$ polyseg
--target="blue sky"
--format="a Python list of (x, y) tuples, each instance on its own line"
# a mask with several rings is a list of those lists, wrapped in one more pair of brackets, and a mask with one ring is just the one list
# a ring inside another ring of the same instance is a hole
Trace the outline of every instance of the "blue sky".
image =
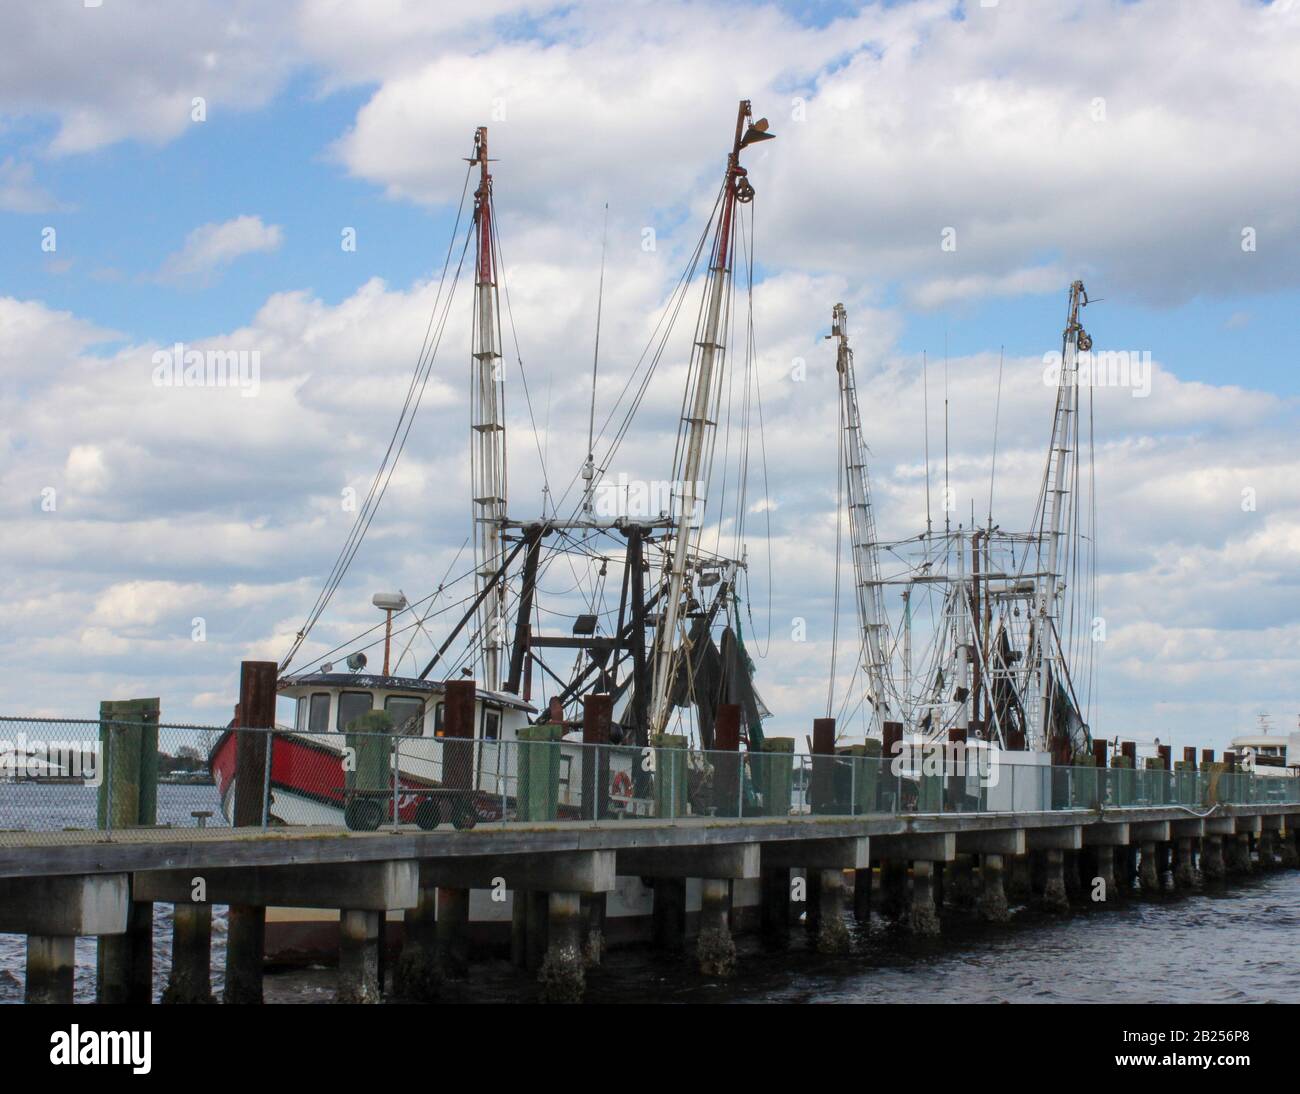
[[(779, 140), (756, 150), (760, 355), (771, 408), (776, 619), (815, 619), (809, 644), (776, 643), (762, 672), (792, 725), (815, 714), (825, 675), (833, 531), (833, 389), (781, 387), (797, 355), (822, 369), (831, 303), (847, 301), (868, 399), (883, 519), (901, 530), (915, 514), (921, 353), (941, 367), (946, 346), (963, 422), (952, 453), (970, 497), (986, 491), (992, 388), (1000, 346), (1009, 361), (1000, 454), (1029, 485), (1051, 418), (1036, 366), (1059, 342), (1068, 282), (1082, 276), (1096, 300), (1086, 318), (1101, 346), (1151, 352), (1158, 378), (1150, 401), (1111, 399), (1102, 427), (1103, 589), (1113, 620), (1099, 721), (1157, 733), (1172, 724), (1212, 745), (1266, 708), (1285, 726), (1300, 708), (1295, 662), (1300, 479), (1296, 450), (1297, 343), (1300, 15), (1288, 4), (1060, 3), (825, 5), (492, 3), (461, 14), (393, 0), (382, 11), (316, 0), (280, 5), (70, 1), (0, 13), (0, 34), (18, 46), (0, 85), (0, 361), (8, 568), (27, 579), (0, 598), (0, 647), (16, 671), (0, 687), (0, 708), (76, 714), (115, 694), (160, 693), (178, 717), (223, 719), (239, 659), (280, 654), (347, 530), (332, 499), (372, 474), (424, 330), (430, 278), (441, 265), (475, 124), (490, 124), (508, 273), (532, 394), (552, 427), (545, 439), (512, 432), (512, 482), (535, 491), (539, 445), (566, 482), (583, 424), (603, 203), (611, 204), (604, 345), (611, 384), (629, 369), (708, 211), (739, 96), (770, 117)], [(401, 485), (363, 558), (335, 633), (363, 620), (372, 585), (429, 586), (465, 537), (462, 353), (459, 342), (440, 360)], [(179, 341), (262, 350), (265, 391), (255, 399), (170, 397), (139, 387), (154, 349)], [(649, 429), (630, 461), (648, 465), (670, 440)], [(213, 636), (200, 650), (185, 639), (196, 614), (211, 620)], [(39, 511), (46, 485), (67, 501), (54, 520)], [(668, 378), (657, 394), (670, 421), (675, 390)], [(1236, 502), (1247, 487), (1261, 499), (1248, 515)], [(204, 96), (206, 120), (190, 120), (192, 96)], [(1033, 490), (1006, 482), (1009, 507)], [(958, 233), (954, 253), (938, 246), (946, 227)], [(45, 228), (57, 230), (57, 251), (41, 251)]]

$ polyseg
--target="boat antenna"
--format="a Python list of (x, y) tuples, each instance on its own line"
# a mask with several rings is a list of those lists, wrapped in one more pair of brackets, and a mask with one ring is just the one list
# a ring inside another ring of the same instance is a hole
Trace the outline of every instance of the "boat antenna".
[(952, 507), (952, 502), (949, 481), (949, 370), (948, 333), (945, 329), (944, 410), (944, 506), (945, 530), (947, 534), (950, 530), (950, 514)]
[(998, 380), (995, 407), (995, 417), (993, 439), (987, 524), (990, 530), (992, 529), (992, 512), (996, 463), (996, 457), (999, 421), (1000, 417), (1000, 401), (1003, 375), (1004, 355), (1004, 345), (1000, 347)]
[(925, 454), (925, 483), (926, 505), (926, 533), (928, 538), (932, 530), (930, 484), (929, 424), (928, 407), (928, 362), (927, 353), (923, 349), (923, 391)]
[(608, 202), (604, 207), (604, 217), (602, 233), (602, 242), (593, 361), (591, 397), (589, 417), (588, 451), (582, 474), (585, 483), (583, 507), (584, 511), (589, 517), (592, 511), (592, 496), (594, 485), (594, 417), (596, 397), (600, 333), (603, 302), (603, 284), (606, 256), (608, 216)]

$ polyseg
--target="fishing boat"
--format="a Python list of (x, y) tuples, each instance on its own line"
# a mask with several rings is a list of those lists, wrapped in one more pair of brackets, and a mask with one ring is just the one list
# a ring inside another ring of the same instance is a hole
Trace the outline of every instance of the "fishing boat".
[[(383, 670), (367, 672), (367, 655), (380, 640), (368, 637), (297, 664), (366, 533), (399, 457), (447, 324), (458, 275), (445, 264), (427, 337), (387, 453), (326, 584), (280, 666), (279, 695), (293, 702), (293, 722), (272, 737), (266, 811), (269, 824), (346, 824), (362, 831), (386, 824), (469, 825), (528, 816), (516, 751), (529, 734), (559, 743), (559, 820), (598, 808), (602, 817), (650, 813), (653, 778), (631, 756), (669, 734), (689, 706), (694, 742), (708, 748), (719, 703), (743, 704), (746, 743), (757, 743), (768, 711), (754, 691), (737, 608), (748, 567), (742, 530), (729, 551), (703, 540), (725, 502), (745, 511), (744, 487), (708, 497), (711, 474), (748, 462), (747, 436), (715, 463), (716, 423), (722, 418), (732, 311), (732, 273), (740, 246), (752, 271), (752, 220), (743, 218), (755, 195), (742, 154), (774, 135), (742, 100), (714, 208), (684, 273), (620, 400), (596, 429), (600, 321), (598, 304), (587, 456), (559, 500), (547, 490), (540, 511), (517, 518), (508, 502), (501, 293), (504, 279), (487, 128), (476, 130), (468, 171), (478, 174), (465, 247), (473, 253), (470, 453), (473, 565), (415, 604), (399, 594), (374, 598), (385, 614)], [(615, 462), (633, 417), (669, 343), (686, 295), (698, 288), (704, 300), (689, 351), (689, 376), (675, 461), (669, 478)], [(607, 695), (611, 713), (604, 735), (614, 751), (595, 785), (570, 775), (580, 764), (584, 700)], [(393, 640), (421, 636), (435, 620), (453, 622), (421, 671), (402, 675), (389, 660)], [(233, 819), (237, 784), (236, 734), (231, 728), (212, 747), (210, 763), (227, 816)], [(373, 732), (395, 741), (368, 788), (344, 761)], [(609, 904), (610, 917), (649, 915), (649, 893), (638, 879), (622, 879)], [(559, 560), (592, 572), (591, 581), (553, 595), (546, 577)], [(742, 362), (745, 406), (758, 397), (751, 336)], [(508, 908), (474, 905), (473, 917), (508, 918)], [(568, 624), (549, 634), (541, 626), (542, 613)], [(566, 670), (556, 660), (572, 655), (576, 661)]]
[[(947, 745), (946, 756), (975, 748), (979, 769), (1012, 767), (1022, 772), (1019, 779), (994, 779), (983, 799), (984, 807), (1047, 808), (1061, 790), (1052, 788), (1050, 769), (1090, 758), (1094, 745), (1088, 721), (1097, 631), (1091, 400), (1080, 406), (1081, 358), (1093, 345), (1079, 318), (1088, 298), (1082, 281), (1069, 287), (1050, 438), (1035, 510), (1028, 527), (1017, 531), (994, 521), (997, 415), (987, 509), (978, 520), (973, 500), (967, 518), (957, 512), (944, 455), (940, 520), (933, 518), (927, 377), (925, 389), (925, 528), (902, 538), (882, 537), (877, 530), (871, 484), (869, 438), (859, 399), (844, 305), (834, 306), (830, 336), (836, 343), (840, 398), (841, 464), (839, 538), (847, 527), (859, 640), (851, 681), (837, 704), (834, 649), (826, 709), (845, 743), (880, 741), (884, 756), (914, 757)], [(948, 407), (945, 393), (942, 422), (947, 437)], [(914, 760), (903, 769), (917, 783)]]
[[(763, 748), (770, 712), (759, 693), (745, 635), (753, 638), (751, 521), (767, 520), (762, 411), (753, 326), (754, 188), (742, 158), (774, 135), (742, 100), (712, 213), (614, 406), (599, 408), (601, 263), (585, 456), (559, 491), (539, 450), (545, 486), (539, 509), (521, 515), (508, 495), (500, 247), (487, 128), (475, 131), (467, 182), (478, 172), (464, 248), (474, 256), (469, 407), (472, 563), (414, 603), (398, 592), (374, 596), (385, 620), (340, 647), (308, 642), (359, 550), (402, 451), (448, 323), (461, 270), (452, 271), (450, 246), (426, 336), (392, 440), (321, 592), (279, 666), (278, 692), (294, 713), (272, 738), (265, 813), (270, 824), (458, 826), (534, 819), (520, 767), (521, 748), (542, 740), (559, 760), (558, 799), (546, 805), (551, 819), (656, 815), (655, 767), (639, 760), (660, 746), (705, 754), (715, 746), (724, 712), (741, 754), (733, 815), (771, 811), (746, 759)], [(876, 741), (886, 757), (907, 743), (959, 742), (1032, 772), (1004, 803), (990, 786), (971, 786), (986, 808), (1032, 808), (1052, 793), (1049, 765), (1087, 751), (1090, 739), (1069, 639), (1079, 604), (1068, 595), (1088, 529), (1078, 518), (1079, 450), (1078, 354), (1091, 345), (1078, 319), (1087, 295), (1079, 281), (1070, 287), (1061, 372), (1039, 508), (1029, 531), (1010, 533), (992, 521), (960, 523), (946, 502), (942, 524), (901, 540), (878, 536), (869, 473), (869, 439), (855, 381), (845, 308), (832, 309), (842, 446), (841, 513), (848, 522), (860, 643), (850, 684), (835, 707), (835, 663), (831, 667), (826, 714), (838, 717), (837, 747), (848, 752)], [(662, 362), (674, 358), (674, 327), (689, 293), (699, 292), (698, 317), (680, 360), (687, 366), (671, 472), (638, 465), (622, 448)], [(209, 759), (227, 817), (233, 820), (238, 779), (234, 729), (216, 740)], [(610, 920), (649, 917), (652, 893), (638, 878), (620, 878), (608, 904)], [(717, 812), (717, 798), (697, 792), (711, 776), (707, 761), (683, 772), (682, 814)], [(595, 698), (606, 704), (597, 739), (609, 762), (592, 766), (583, 736)], [(739, 923), (758, 905), (758, 882), (736, 882), (732, 902)], [(508, 921), (510, 905), (471, 899), (473, 921)], [(905, 764), (903, 799), (889, 807), (930, 808)], [(433, 647), (422, 669), (400, 670), (419, 639)], [(808, 811), (808, 786), (796, 776), (790, 812)], [(371, 739), (388, 742), (367, 761), (348, 767)], [(901, 613), (889, 611), (889, 593), (901, 593)], [(429, 637), (432, 626), (449, 628), (441, 643)], [(368, 668), (382, 645), (382, 671)], [(749, 484), (761, 466), (761, 494)]]
[(1300, 770), (1300, 731), (1295, 731), (1284, 737), (1274, 732), (1270, 714), (1262, 713), (1258, 717), (1258, 729), (1256, 733), (1239, 735), (1232, 738), (1230, 745), (1235, 754), (1240, 758), (1245, 769), (1253, 771), (1259, 775), (1279, 777), (1295, 777)]

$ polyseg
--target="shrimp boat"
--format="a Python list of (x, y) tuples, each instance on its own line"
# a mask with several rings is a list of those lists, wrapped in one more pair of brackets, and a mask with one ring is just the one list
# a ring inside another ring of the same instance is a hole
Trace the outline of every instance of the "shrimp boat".
[[(367, 655), (381, 640), (360, 635), (350, 652), (330, 651), (295, 671), (293, 666), (347, 570), (391, 475), (446, 328), (459, 272), (444, 271), (427, 337), (390, 447), (323, 591), (280, 666), (279, 697), (294, 702), (293, 724), (273, 736), (267, 817), (272, 824), (345, 824), (357, 830), (410, 822), (429, 828), (447, 820), (459, 827), (522, 817), (513, 752), (530, 733), (560, 742), (559, 818), (577, 817), (599, 797), (602, 816), (649, 813), (651, 781), (633, 766), (632, 754), (670, 731), (689, 707), (690, 739), (708, 749), (719, 704), (741, 704), (747, 744), (757, 743), (768, 711), (756, 693), (743, 639), (739, 597), (748, 571), (743, 523), (748, 436), (728, 436), (729, 453), (715, 461), (716, 424), (730, 409), (724, 397), (725, 349), (731, 337), (732, 271), (738, 248), (752, 249), (752, 218), (743, 218), (755, 195), (741, 153), (774, 135), (742, 100), (723, 179), (708, 223), (621, 400), (597, 431), (598, 309), (586, 455), (562, 499), (545, 492), (541, 514), (517, 520), (507, 508), (507, 458), (501, 292), (504, 279), (486, 127), (476, 130), (468, 170), (478, 172), (465, 248), (473, 251), (470, 425), (473, 565), (425, 599), (409, 605), (402, 594), (379, 594), (373, 602), (385, 612), (383, 671), (366, 673)], [(619, 458), (620, 445), (669, 341), (685, 295), (702, 282), (703, 302), (689, 352), (689, 375), (671, 479)], [(582, 746), (571, 738), (581, 723), (585, 698), (606, 695), (611, 709), (605, 741), (624, 748), (602, 770), (602, 785), (583, 787), (577, 775)], [(355, 736), (381, 732), (397, 738), (382, 792), (358, 791), (341, 766)], [(434, 619), (455, 621), (420, 672), (404, 676), (390, 663), (393, 637), (410, 636), (398, 665)], [(227, 816), (233, 817), (236, 780), (234, 731), (217, 740), (209, 758)], [(546, 578), (578, 564), (591, 574), (576, 592), (552, 594)], [(752, 407), (757, 381), (752, 349), (744, 357), (741, 402)], [(709, 497), (709, 476), (726, 465), (732, 491)], [(445, 769), (450, 750), (471, 739), (454, 780)], [(559, 633), (542, 633), (542, 613), (568, 622)], [(742, 515), (741, 526), (726, 536), (729, 506)], [(565, 669), (556, 660), (571, 654), (576, 661)], [(451, 740), (451, 709), (459, 711)]]
[[(720, 739), (722, 711), (739, 724), (740, 792), (733, 815), (769, 811), (742, 758), (763, 748), (769, 711), (758, 692), (745, 634), (752, 634), (750, 524), (768, 520), (766, 464), (749, 434), (763, 425), (753, 325), (754, 188), (741, 158), (774, 135), (742, 100), (713, 210), (647, 342), (598, 426), (601, 295), (597, 298), (587, 435), (565, 489), (553, 491), (543, 452), (537, 449), (544, 485), (540, 511), (517, 516), (508, 500), (500, 245), (486, 127), (476, 130), (468, 172), (478, 171), (464, 249), (473, 255), (469, 433), (472, 563), (451, 579), (459, 554), (434, 592), (412, 603), (401, 593), (374, 596), (385, 621), (333, 648), (310, 638), (358, 551), (399, 458), (449, 321), (460, 269), (450, 275), (450, 246), (429, 328), (392, 441), (320, 594), (279, 666), (278, 693), (294, 713), (272, 738), (267, 815), (271, 824), (464, 826), (531, 819), (517, 764), (520, 748), (544, 740), (559, 759), (558, 794), (549, 819), (655, 815), (654, 774), (637, 761), (652, 745), (705, 753)], [(1007, 532), (988, 518), (961, 523), (945, 502), (941, 530), (927, 513), (923, 532), (899, 539), (878, 534), (868, 466), (870, 455), (843, 305), (831, 310), (839, 393), (841, 526), (848, 521), (859, 644), (837, 709), (834, 654), (826, 704), (838, 751), (890, 753), (901, 745), (959, 741), (1036, 772), (1004, 801), (989, 788), (972, 788), (986, 808), (1041, 808), (1053, 791), (1049, 766), (1088, 751), (1087, 697), (1072, 672), (1073, 632), (1087, 607), (1069, 581), (1092, 541), (1080, 507), (1079, 353), (1091, 344), (1078, 319), (1087, 295), (1079, 281), (1071, 285), (1048, 457), (1033, 523), (1026, 533)], [(669, 479), (622, 445), (661, 365), (675, 358), (686, 372)], [(228, 817), (233, 818), (237, 768), (233, 730), (215, 741), (209, 760)], [(392, 741), (367, 788), (344, 770), (358, 738), (373, 734)], [(620, 877), (607, 909), (611, 919), (649, 916), (652, 892), (637, 879)], [(595, 780), (585, 773), (583, 732), (592, 702), (605, 704), (599, 742), (611, 752)], [(928, 810), (919, 779), (905, 764), (898, 800), (879, 800), (879, 808)], [(673, 330), (690, 292), (701, 298), (688, 347), (674, 349)], [(736, 882), (732, 902), (740, 924), (758, 905), (758, 882)], [(510, 908), (473, 895), (470, 920), (509, 920)], [(428, 640), (432, 652), (421, 670), (400, 671), (415, 642)], [(707, 771), (691, 771), (683, 812), (708, 812), (693, 792)], [(808, 812), (806, 788), (796, 777), (791, 812)], [(383, 670), (367, 672), (368, 657), (383, 648)], [(751, 468), (762, 465), (761, 492), (750, 488)], [(735, 269), (750, 303), (736, 301)], [(430, 628), (447, 627), (446, 638), (434, 643)]]
[[(925, 527), (911, 535), (889, 538), (878, 533), (870, 477), (870, 452), (857, 390), (845, 307), (834, 306), (830, 338), (836, 341), (840, 400), (841, 464), (839, 540), (847, 527), (858, 628), (858, 652), (848, 686), (837, 699), (834, 648), (826, 711), (845, 747), (895, 757), (897, 807), (910, 811), (956, 808), (1034, 810), (1069, 804), (1073, 782), (1060, 768), (1098, 759), (1088, 721), (1096, 644), (1095, 495), (1092, 477), (1092, 405), (1079, 402), (1092, 343), (1080, 320), (1088, 299), (1082, 281), (1070, 284), (1048, 452), (1032, 520), (1025, 531), (1008, 530), (993, 520), (996, 414), (987, 511), (978, 519), (972, 502), (968, 519), (955, 511), (945, 455), (940, 519), (931, 512), (928, 386), (926, 390)], [(927, 800), (922, 769), (926, 756), (941, 756), (948, 776), (965, 774), (966, 785), (949, 778), (950, 802)], [(944, 399), (944, 437), (949, 409)]]

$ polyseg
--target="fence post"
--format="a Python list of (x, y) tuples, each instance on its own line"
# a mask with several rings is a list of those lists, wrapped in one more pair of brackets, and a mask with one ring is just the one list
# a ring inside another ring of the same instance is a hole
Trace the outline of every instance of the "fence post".
[[(498, 765), (499, 770), (503, 772), (500, 776), (501, 808), (501, 823), (503, 827), (507, 821), (508, 783), (508, 771), (518, 769), (511, 764), (510, 747), (518, 748), (517, 743), (502, 741), (498, 747), (505, 751), (505, 763)], [(516, 895), (515, 900), (523, 899)], [(517, 795), (518, 793), (518, 777), (517, 779)], [(517, 750), (515, 760), (517, 765)]]
[(602, 753), (601, 746), (608, 743), (612, 719), (613, 697), (605, 692), (583, 696), (581, 788), (582, 803), (581, 817), (594, 821), (604, 819), (607, 814), (609, 787), (608, 756)]
[(399, 794), (400, 772), (400, 748), (401, 736), (395, 733), (392, 739), (392, 824), (395, 833), (399, 827)]
[(271, 785), (272, 763), (274, 744), (274, 733), (273, 728), (266, 731), (263, 767), (262, 792), (261, 826), (264, 831), (269, 827), (269, 812), (271, 801)]
[(676, 817), (676, 781), (675, 779), (676, 767), (675, 757), (670, 752), (668, 757), (669, 759), (669, 797), (670, 817), (675, 823)]

